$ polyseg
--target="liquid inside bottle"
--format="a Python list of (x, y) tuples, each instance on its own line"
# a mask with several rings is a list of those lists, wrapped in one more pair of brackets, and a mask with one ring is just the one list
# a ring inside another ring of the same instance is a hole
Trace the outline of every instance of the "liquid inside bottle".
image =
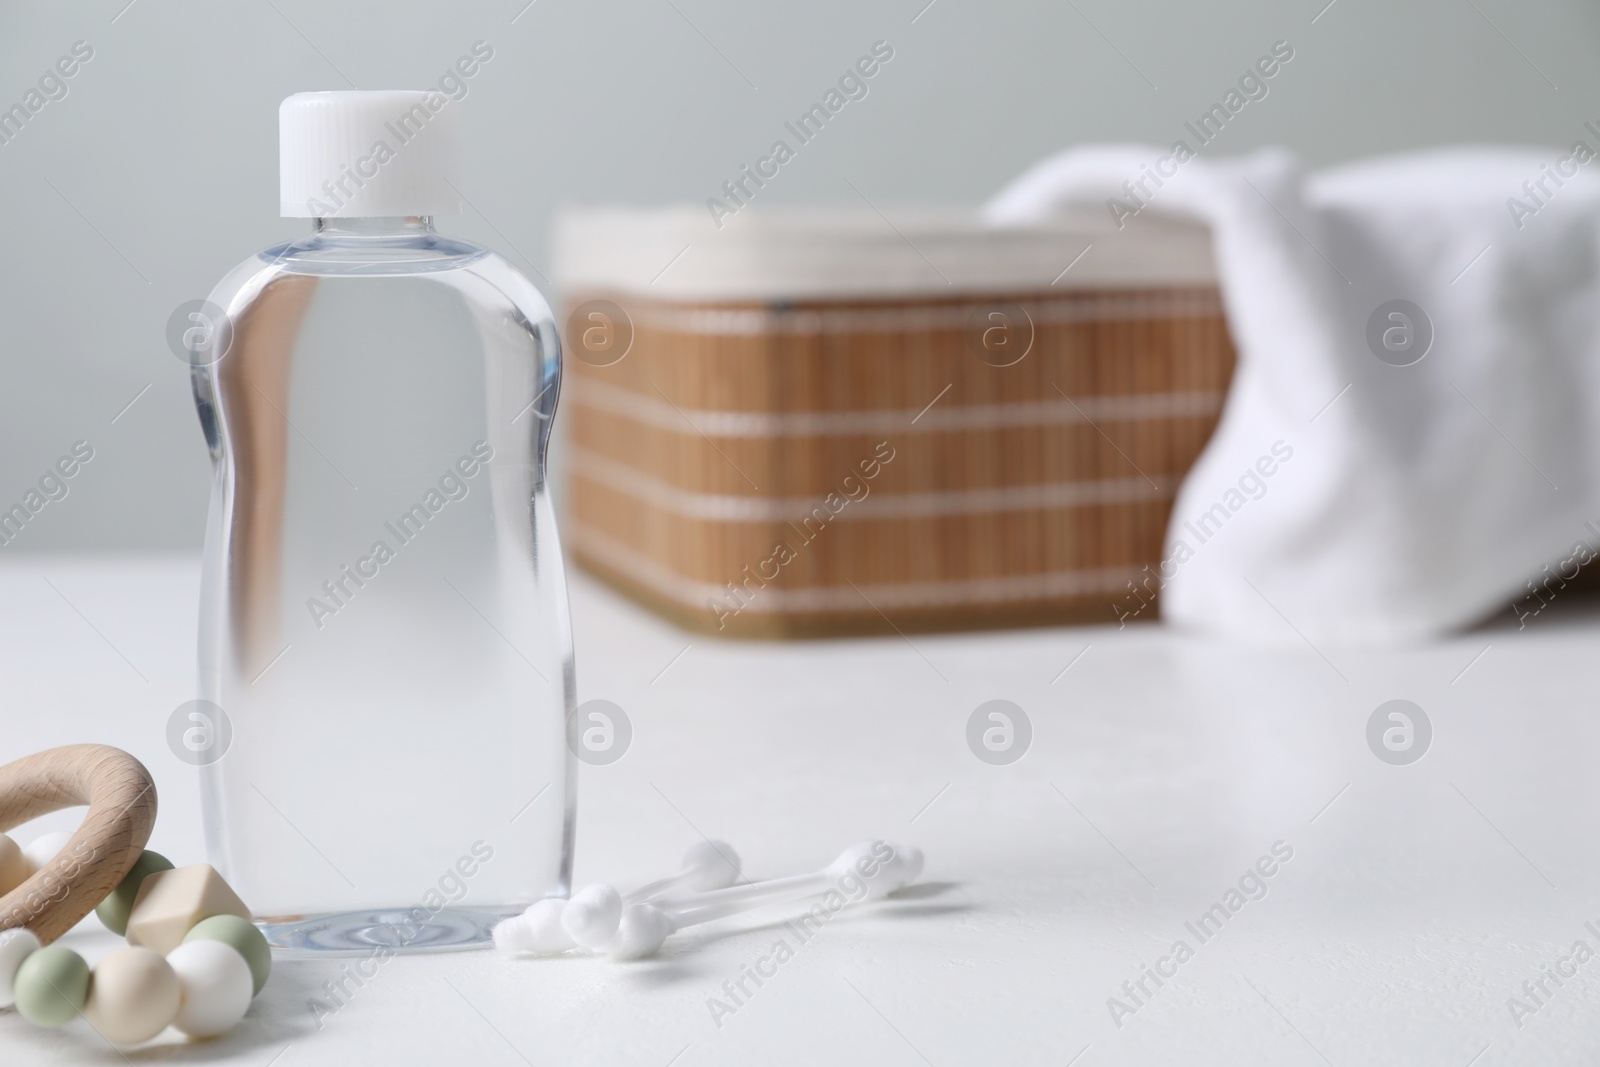
[(230, 735), (221, 756), (201, 768), (208, 851), (276, 946), (310, 951), (428, 950), (482, 944), (497, 919), (569, 889), (574, 797), (565, 726), (575, 692), (566, 591), (544, 468), (559, 380), (559, 341), (546, 301), (512, 266), (485, 248), (439, 236), (427, 216), (318, 218), (309, 237), (254, 256), (222, 280), (209, 299), (224, 315), (225, 351), (192, 371), (195, 396), (214, 467), (201, 604), (200, 695), (220, 707)]

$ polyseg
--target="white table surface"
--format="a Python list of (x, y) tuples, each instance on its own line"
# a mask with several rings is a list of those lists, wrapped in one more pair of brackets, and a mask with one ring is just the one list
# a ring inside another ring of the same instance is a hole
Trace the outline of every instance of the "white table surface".
[[(485, 952), (394, 959), (319, 1027), (307, 1003), (348, 961), (282, 961), (245, 1022), (222, 1040), (188, 1046), (174, 1035), (126, 1055), (127, 1063), (332, 1064), (1026, 1064), (1547, 1065), (1591, 1063), (1600, 1044), (1600, 958), (1589, 962), (1517, 1025), (1506, 1001), (1579, 939), (1600, 951), (1600, 863), (1593, 690), (1600, 621), (1592, 605), (1559, 602), (1522, 630), (1497, 625), (1431, 647), (1383, 652), (1307, 647), (1286, 627), (1282, 648), (1228, 647), (1146, 625), (787, 644), (728, 643), (678, 632), (577, 574), (573, 590), (581, 699), (608, 697), (630, 712), (636, 737), (622, 761), (581, 771), (577, 879), (627, 881), (665, 872), (701, 833), (734, 842), (755, 877), (819, 867), (851, 841), (878, 835), (923, 847), (928, 885), (911, 897), (840, 914), (718, 1027), (706, 1003), (777, 937), (776, 927), (734, 921), (679, 934), (658, 959), (625, 966), (592, 959), (516, 960)], [(129, 749), (155, 772), (162, 808), (152, 847), (191, 863), (202, 855), (196, 774), (165, 749), (166, 717), (192, 695), (196, 561), (12, 557), (0, 565), (0, 658), (6, 759), (58, 744), (96, 740)], [(0, 1063), (124, 1063), (82, 1021), (48, 1032), (0, 1012)], [(1435, 725), (1431, 751), (1410, 767), (1381, 763), (1366, 746), (1365, 722), (1379, 703), (1400, 696), (1420, 704)], [(994, 697), (1021, 704), (1035, 725), (1031, 750), (1010, 767), (982, 764), (965, 745), (967, 716)], [(1185, 929), (1280, 839), (1295, 850), (1266, 886), (1203, 945)], [(1106, 1002), (1182, 938), (1195, 952), (1135, 1013), (1114, 1023)], [(117, 943), (91, 918), (65, 941), (92, 958)], [(67, 812), (37, 825), (68, 828)]]

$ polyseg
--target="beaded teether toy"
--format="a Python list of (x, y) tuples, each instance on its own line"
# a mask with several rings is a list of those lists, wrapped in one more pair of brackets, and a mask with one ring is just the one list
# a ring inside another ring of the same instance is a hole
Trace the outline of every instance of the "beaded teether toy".
[[(44, 835), (23, 848), (0, 832), (0, 1008), (15, 1006), (21, 1016), (40, 1026), (61, 1026), (81, 1014), (106, 1039), (116, 1045), (137, 1044), (156, 1036), (170, 1024), (191, 1037), (218, 1036), (241, 1020), (272, 967), (270, 949), (242, 901), (212, 867), (202, 864), (177, 869), (161, 854), (145, 850), (156, 812), (156, 792), (147, 769), (125, 751), (101, 745), (74, 745), (50, 750), (0, 767), (0, 831), (53, 811), (87, 804), (89, 811), (76, 833)], [(126, 936), (130, 946), (108, 954), (92, 969), (75, 951), (50, 944), (92, 911), (114, 932)]]

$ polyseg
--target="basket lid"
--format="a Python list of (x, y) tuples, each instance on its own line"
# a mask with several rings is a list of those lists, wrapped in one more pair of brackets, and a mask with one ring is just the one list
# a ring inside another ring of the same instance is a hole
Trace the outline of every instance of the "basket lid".
[(717, 225), (702, 208), (685, 205), (654, 208), (584, 206), (565, 209), (556, 220), (554, 245), (556, 281), (568, 292), (605, 291), (677, 300), (871, 299), (901, 296), (931, 297), (975, 293), (1031, 293), (1055, 290), (1166, 288), (1215, 285), (1216, 274), (1208, 228), (1198, 223), (1152, 213), (1117, 224), (1104, 212), (1088, 209), (1024, 228), (983, 223), (976, 210), (956, 208), (892, 209), (884, 215), (869, 207), (750, 207)]

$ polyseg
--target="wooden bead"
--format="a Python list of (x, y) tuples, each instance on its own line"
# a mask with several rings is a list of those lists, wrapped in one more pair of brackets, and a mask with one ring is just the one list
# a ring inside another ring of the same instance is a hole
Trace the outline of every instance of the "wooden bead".
[(31, 872), (21, 848), (13, 839), (0, 833), (0, 896), (7, 894), (25, 881)]
[(146, 876), (162, 871), (175, 869), (171, 861), (157, 852), (144, 850), (132, 868), (115, 889), (96, 907), (96, 913), (103, 925), (119, 936), (125, 935), (133, 903)]
[(250, 911), (211, 865), (197, 864), (147, 875), (137, 892), (127, 924), (126, 935), (129, 944), (145, 946), (163, 954), (177, 947), (192, 928), (202, 920), (215, 915), (230, 914), (249, 919)]
[(61, 1026), (75, 1018), (86, 1006), (90, 982), (90, 970), (83, 958), (69, 949), (52, 946), (40, 949), (28, 955), (18, 970), (14, 983), (15, 1006), (21, 1016), (36, 1025), (47, 1027)]
[(24, 928), (0, 931), (0, 1008), (8, 1008), (14, 1005), (14, 984), (17, 973), (26, 957), (41, 947), (39, 940), (32, 932)]
[(243, 956), (229, 945), (219, 940), (200, 939), (186, 942), (169, 954), (167, 961), (177, 976), (183, 994), (173, 1025), (188, 1036), (200, 1038), (215, 1037), (232, 1028), (248, 1010), (253, 994), (253, 980), (250, 967)]
[(94, 969), (85, 1012), (88, 1022), (107, 1040), (118, 1045), (136, 1044), (154, 1037), (172, 1022), (180, 1007), (180, 984), (175, 971), (159, 953), (140, 947), (126, 947), (113, 952), (102, 959)]
[(272, 963), (271, 949), (264, 935), (252, 922), (234, 915), (220, 915), (208, 918), (195, 925), (184, 937), (185, 944), (198, 940), (214, 940), (229, 945), (246, 960), (252, 975), (252, 995), (259, 994), (270, 974)]

